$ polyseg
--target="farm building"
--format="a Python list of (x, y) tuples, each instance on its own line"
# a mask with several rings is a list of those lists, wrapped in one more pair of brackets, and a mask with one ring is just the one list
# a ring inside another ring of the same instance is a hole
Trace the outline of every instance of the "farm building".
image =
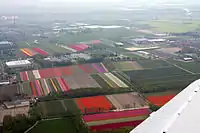
[(138, 44), (143, 43), (144, 43), (148, 41), (148, 39), (144, 38), (137, 38), (135, 39), (131, 39), (136, 43), (140, 43)]
[(186, 57), (182, 59), (185, 61), (192, 61), (194, 59), (190, 57)]
[(139, 53), (144, 55), (148, 55), (151, 54), (145, 51), (136, 51)]
[(15, 101), (9, 102), (4, 102), (5, 107), (8, 109), (12, 108), (21, 107), (29, 106), (30, 102), (26, 100), (19, 100)]
[(115, 42), (115, 45), (120, 47), (124, 45), (123, 43), (119, 42)]
[(3, 81), (5, 82), (0, 82), (0, 86), (7, 85), (11, 83), (8, 81)]
[(148, 42), (157, 43), (161, 42), (165, 42), (167, 40), (165, 39), (160, 38), (162, 39), (148, 39)]
[(10, 68), (16, 68), (23, 67), (27, 67), (31, 65), (31, 62), (28, 60), (18, 60), (16, 61), (12, 61), (6, 62), (7, 67)]

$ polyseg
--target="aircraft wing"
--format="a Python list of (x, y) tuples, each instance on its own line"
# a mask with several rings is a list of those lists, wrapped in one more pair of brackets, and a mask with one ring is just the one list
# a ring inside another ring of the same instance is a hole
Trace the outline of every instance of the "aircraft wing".
[(131, 133), (200, 133), (200, 79), (193, 82), (165, 105), (155, 112), (154, 112), (143, 122), (130, 132)]

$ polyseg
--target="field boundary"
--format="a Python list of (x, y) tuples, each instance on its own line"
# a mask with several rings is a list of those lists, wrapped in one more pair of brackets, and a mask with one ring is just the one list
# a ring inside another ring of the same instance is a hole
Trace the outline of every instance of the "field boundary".
[(36, 121), (36, 123), (25, 131), (24, 133), (27, 133), (35, 127), (40, 121)]

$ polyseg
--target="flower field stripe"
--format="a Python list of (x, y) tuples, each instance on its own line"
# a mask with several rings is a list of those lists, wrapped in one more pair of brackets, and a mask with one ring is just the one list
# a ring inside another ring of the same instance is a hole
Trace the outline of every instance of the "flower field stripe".
[(111, 73), (105, 73), (106, 77), (107, 76), (113, 81), (120, 87), (124, 88), (128, 88), (128, 86), (122, 81)]
[(113, 119), (104, 120), (98, 121), (87, 122), (87, 125), (90, 126), (102, 125), (115, 123), (128, 122), (133, 121), (144, 120), (149, 116), (137, 116), (135, 117), (129, 117), (125, 118)]
[(92, 63), (92, 66), (100, 73), (105, 73), (106, 71), (102, 68), (97, 65), (98, 64)]
[(56, 77), (56, 81), (57, 80), (59, 85), (60, 85), (62, 92), (66, 91), (65, 90), (65, 87), (62, 82), (61, 83), (59, 77)]
[(20, 49), (21, 52), (22, 50), (22, 54), (23, 53), (27, 56), (32, 56), (32, 55), (23, 49)]
[(40, 54), (45, 56), (48, 55), (48, 52), (45, 51), (39, 48), (32, 48), (32, 50)]
[(58, 90), (52, 79), (50, 79), (51, 83), (52, 83), (53, 87), (57, 93), (58, 91)]
[(20, 77), (21, 81), (24, 81), (23, 73), (25, 72), (20, 72), (19, 75), (20, 73)]
[(32, 91), (33, 96), (37, 96), (36, 90), (34, 86), (33, 82), (30, 82), (30, 86)]
[(109, 72), (106, 67), (105, 67), (103, 63), (100, 63), (106, 72)]
[(126, 122), (116, 123), (101, 125), (95, 126), (91, 126), (90, 129), (94, 131), (96, 130), (97, 131), (102, 131), (110, 129), (110, 130), (119, 129), (123, 127), (135, 127), (144, 121), (142, 120), (137, 120), (139, 121)]
[(47, 81), (47, 85), (49, 86), (50, 90), (50, 92), (56, 92), (53, 86), (53, 84), (52, 84), (50, 79), (45, 80)]
[(22, 81), (28, 81), (29, 80), (28, 77), (27, 72), (20, 72), (20, 77)]
[(40, 80), (37, 80), (38, 83), (41, 91), (42, 95), (45, 96), (45, 92), (44, 88), (43, 88), (41, 83)]
[(61, 87), (63, 92), (68, 91), (68, 90), (64, 83), (63, 82), (60, 77), (57, 77), (57, 80)]
[(119, 86), (111, 79), (106, 75), (108, 73), (105, 73), (100, 75), (108, 84), (112, 86), (112, 88), (119, 88)]
[(36, 88), (39, 96), (42, 96), (41, 88), (38, 82), (36, 81), (38, 80), (35, 80)]
[(28, 74), (26, 70), (25, 73), (24, 73), (26, 81), (29, 80)]
[(68, 85), (66, 81), (62, 78), (61, 79), (61, 80), (65, 87), (66, 91), (69, 91), (70, 90)]
[(50, 89), (48, 85), (47, 84), (46, 79), (43, 79), (45, 85), (47, 90), (48, 94), (50, 93)]
[(24, 82), (23, 85), (23, 91), (24, 93), (29, 95), (29, 96), (33, 95), (32, 92), (32, 88), (31, 90), (30, 83), (28, 82)]
[(76, 50), (66, 46), (62, 45), (59, 46), (61, 47), (72, 52), (78, 52)]
[(28, 49), (26, 48), (22, 49), (31, 55), (29, 56), (33, 56), (33, 53)]
[(104, 78), (102, 74), (98, 74), (100, 78), (104, 80), (111, 88), (114, 88), (111, 83), (110, 83), (106, 80)]
[(150, 114), (150, 110), (147, 108), (141, 108), (143, 109), (128, 110), (124, 111), (110, 112), (97, 114), (85, 115), (84, 114), (83, 119), (85, 122), (96, 121), (100, 120), (115, 119), (120, 118), (133, 117), (137, 116), (148, 115)]
[(44, 81), (40, 79), (39, 81), (44, 93), (44, 96), (48, 95), (48, 92), (46, 87)]
[(35, 76), (35, 79), (40, 79), (41, 77), (38, 70), (34, 70), (32, 71), (34, 76)]
[(59, 84), (56, 78), (53, 78), (52, 80), (59, 92), (62, 92), (62, 89)]

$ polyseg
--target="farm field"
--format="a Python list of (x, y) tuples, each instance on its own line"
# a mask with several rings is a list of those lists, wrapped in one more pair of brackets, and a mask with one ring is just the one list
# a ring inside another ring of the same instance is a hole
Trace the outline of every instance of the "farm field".
[(59, 100), (49, 101), (43, 102), (39, 102), (39, 107), (41, 108), (42, 116), (42, 117), (47, 118), (51, 117), (64, 116), (68, 116), (74, 114), (74, 115), (76, 114), (80, 114), (80, 112), (73, 99), (65, 99), (63, 100)]
[(82, 113), (86, 114), (87, 113), (91, 113), (104, 112), (104, 111), (106, 112), (114, 108), (113, 107), (113, 106), (105, 96), (96, 96), (92, 97), (80, 98), (75, 99), (76, 103), (82, 112)]
[(187, 24), (181, 23), (183, 22), (179, 22), (163, 21), (151, 21), (147, 22), (143, 22), (151, 26), (152, 27), (151, 30), (160, 32), (164, 32), (179, 33), (187, 32), (192, 31), (198, 28), (199, 28), (199, 22), (192, 22)]
[(55, 77), (57, 78), (41, 79), (28, 82), (24, 82), (23, 85), (23, 91), (24, 93), (29, 95), (32, 96), (38, 97), (42, 96), (46, 96), (50, 94), (51, 93), (64, 93), (68, 91), (69, 91), (69, 87), (64, 79), (60, 77)]
[(168, 90), (166, 91), (161, 92), (147, 93), (143, 93), (143, 95), (147, 97), (148, 96), (159, 96), (172, 95), (170, 94), (176, 95), (181, 91), (179, 90)]
[(36, 70), (20, 72), (20, 75), (21, 81), (36, 80), (34, 79), (47, 78), (58, 77), (63, 76), (78, 75), (87, 73), (87, 74), (104, 73), (109, 71), (106, 68), (103, 63), (92, 63), (90, 64), (76, 65), (64, 67), (48, 68)]
[(123, 93), (125, 94), (120, 94), (108, 95), (106, 96), (109, 101), (111, 101), (112, 105), (114, 105), (116, 109), (117, 109), (121, 110), (119, 109), (132, 108), (140, 108), (147, 107), (148, 105), (148, 104), (144, 99), (140, 97), (138, 93)]
[(158, 68), (169, 67), (173, 65), (169, 64), (162, 60), (139, 60), (137, 61), (141, 66), (142, 67), (145, 69)]
[(133, 80), (137, 80), (137, 81), (141, 80), (152, 79), (157, 79), (167, 77), (171, 77), (181, 75), (188, 75), (188, 73), (178, 68), (174, 67), (170, 67), (166, 68), (162, 68), (150, 69), (145, 70), (133, 71), (126, 71), (125, 73)]
[(139, 109), (131, 110), (121, 111), (111, 112), (95, 114), (88, 115), (84, 115), (83, 118), (83, 119), (89, 128), (92, 130), (100, 131), (105, 130), (118, 129), (122, 127), (134, 127), (141, 123), (143, 120), (147, 118), (150, 113), (149, 109), (147, 108), (143, 108)]
[(48, 54), (49, 53), (43, 50), (44, 49), (36, 48), (31, 48), (33, 49), (27, 48), (21, 48), (20, 51), (26, 56), (33, 56), (37, 54), (44, 55), (42, 56), (47, 56)]
[(72, 118), (67, 118), (63, 119), (59, 119), (55, 120), (43, 121), (39, 122), (39, 124), (27, 133), (56, 133), (54, 132), (59, 133), (77, 133), (75, 126), (72, 120), (70, 119)]
[(158, 96), (148, 96), (146, 97), (149, 102), (157, 106), (162, 106), (172, 99), (172, 98), (176, 96), (173, 94), (169, 95), (171, 94), (167, 95), (161, 96), (156, 95)]
[(68, 99), (49, 101), (47, 101), (39, 102), (39, 108), (41, 109), (42, 115), (44, 118), (48, 117), (63, 116), (67, 116), (70, 114), (80, 114), (82, 111), (82, 114), (87, 114), (96, 113), (107, 112), (112, 110), (116, 111), (123, 110), (130, 110), (138, 108), (148, 108), (148, 103), (139, 94), (135, 92), (130, 92), (132, 93), (115, 94), (111, 95), (107, 95), (95, 96), (78, 98)]
[(194, 73), (200, 73), (200, 68), (199, 70), (200, 66), (200, 63), (195, 61), (193, 62), (185, 62), (179, 61), (169, 60), (170, 62), (179, 66), (190, 71)]
[(68, 85), (70, 89), (74, 90), (73, 89), (88, 88), (101, 88), (101, 87), (91, 76), (87, 74), (82, 74), (84, 75), (73, 75), (69, 77), (65, 77), (64, 79)]
[(15, 97), (15, 94), (20, 92), (19, 85), (15, 84), (11, 84), (13, 85), (3, 86), (1, 86), (0, 89), (0, 100), (6, 100), (4, 99), (9, 100)]
[(122, 71), (137, 70), (142, 70), (143, 69), (137, 62), (131, 61), (124, 61), (122, 62), (118, 62), (114, 63), (115, 68), (118, 70)]
[(188, 84), (197, 79), (200, 77), (200, 75), (197, 75), (189, 74), (181, 69), (174, 67), (164, 67), (162, 68), (158, 68), (142, 70), (134, 71), (125, 71), (124, 73), (128, 75), (128, 76), (132, 82), (133, 86), (138, 87), (141, 92), (146, 93), (160, 92), (164, 91), (173, 90), (177, 90), (179, 91), (187, 86)]
[(161, 92), (171, 90), (175, 90), (180, 91), (190, 84), (192, 82), (200, 78), (200, 76), (188, 75), (177, 75), (179, 76), (167, 77), (162, 77), (155, 79), (149, 79), (137, 81), (132, 81), (134, 82), (133, 85), (138, 87), (140, 91), (140, 92), (147, 93)]

